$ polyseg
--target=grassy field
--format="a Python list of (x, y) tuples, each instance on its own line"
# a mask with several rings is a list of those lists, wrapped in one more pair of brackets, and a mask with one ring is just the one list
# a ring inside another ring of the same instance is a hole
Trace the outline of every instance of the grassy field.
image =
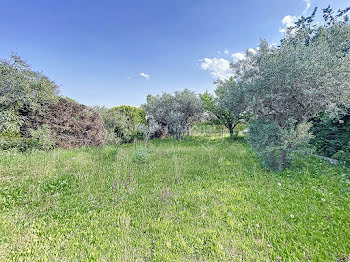
[(192, 137), (179, 142), (171, 140), (152, 141), (146, 147), (141, 144), (128, 144), (117, 147), (86, 148), (67, 151), (59, 149), (50, 152), (18, 153), (7, 154), (0, 156), (0, 261), (24, 260), (33, 261), (78, 261), (82, 260), (115, 261), (307, 261), (344, 261), (350, 254), (350, 176), (348, 171), (316, 159), (305, 160), (296, 162), (293, 170), (278, 174), (266, 172), (260, 168), (250, 149), (243, 140), (231, 142), (226, 139), (210, 137)]

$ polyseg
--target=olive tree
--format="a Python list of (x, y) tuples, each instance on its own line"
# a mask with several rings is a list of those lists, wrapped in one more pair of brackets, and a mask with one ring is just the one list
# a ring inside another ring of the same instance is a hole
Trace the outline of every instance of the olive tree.
[(229, 131), (231, 140), (237, 136), (237, 132), (234, 131), (234, 128), (238, 125), (244, 114), (246, 109), (246, 105), (244, 93), (241, 87), (237, 85), (233, 77), (227, 80), (220, 80), (216, 81), (216, 89), (214, 90), (215, 96), (207, 92), (200, 95), (202, 101), (203, 109), (208, 112), (214, 115), (219, 123), (225, 126)]
[(146, 112), (149, 115), (161, 125), (168, 127), (170, 135), (174, 136), (176, 140), (177, 139), (182, 139), (185, 133), (187, 132), (192, 119), (202, 113), (201, 101), (194, 92), (186, 89), (182, 91), (175, 91), (173, 95), (166, 93), (156, 96), (148, 95), (146, 103), (143, 107)]
[[(251, 128), (248, 137), (248, 141), (260, 154), (266, 154), (278, 159), (272, 168), (281, 170), (288, 166), (294, 153), (305, 147), (310, 136), (307, 131), (311, 125), (307, 122), (323, 111), (333, 115), (339, 114), (341, 108), (350, 102), (350, 57), (349, 53), (350, 47), (350, 26), (347, 18), (338, 22), (347, 10), (340, 11), (334, 16), (330, 8), (325, 8), (324, 13), (325, 22), (322, 26), (313, 22), (317, 10), (309, 17), (302, 17), (293, 28), (289, 30), (279, 47), (270, 47), (266, 41), (261, 42), (256, 54), (251, 54), (248, 59), (233, 65), (240, 84), (244, 86), (245, 91), (258, 123), (267, 128)], [(274, 139), (260, 139), (263, 135)]]

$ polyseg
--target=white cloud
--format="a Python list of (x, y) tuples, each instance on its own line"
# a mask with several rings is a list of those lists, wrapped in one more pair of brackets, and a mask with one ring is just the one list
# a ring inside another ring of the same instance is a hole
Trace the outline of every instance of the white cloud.
[(227, 79), (234, 75), (230, 67), (230, 61), (227, 60), (223, 58), (203, 58), (205, 59), (201, 61), (201, 68), (206, 71), (209, 71), (210, 75), (214, 78), (223, 80)]
[(229, 50), (226, 48), (225, 47), (224, 54), (228, 55), (229, 54)]
[(310, 9), (311, 5), (311, 0), (303, 0), (306, 4), (306, 6), (303, 12), (304, 14)]
[(245, 54), (242, 52), (239, 52), (231, 54), (231, 56), (234, 60), (234, 62), (241, 61), (239, 60), (244, 60), (245, 58)]
[(258, 46), (256, 49), (252, 48), (249, 48), (248, 51), (249, 52), (253, 54), (256, 54), (258, 49)]
[[(281, 22), (283, 25), (283, 27), (279, 30), (282, 34), (288, 31), (286, 30), (294, 25), (296, 21), (297, 22), (300, 17), (301, 16), (298, 16), (288, 15), (284, 17)], [(304, 0), (302, 1), (306, 4), (305, 8), (302, 13), (305, 14), (310, 9), (312, 0)]]
[(145, 73), (141, 73), (138, 75), (142, 77), (146, 80), (149, 80), (150, 79), (150, 75), (149, 75)]
[(298, 19), (298, 18), (299, 17), (295, 16), (288, 15), (284, 17), (281, 21), (284, 27), (282, 28), (280, 28), (280, 32), (283, 33), (285, 33), (286, 32), (288, 28), (292, 27)]

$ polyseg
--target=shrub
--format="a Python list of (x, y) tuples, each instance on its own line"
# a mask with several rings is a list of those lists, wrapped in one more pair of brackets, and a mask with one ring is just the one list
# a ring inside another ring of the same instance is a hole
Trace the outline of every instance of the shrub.
[(311, 144), (316, 147), (316, 152), (321, 155), (328, 157), (334, 158), (340, 161), (349, 166), (350, 166), (350, 107), (345, 113), (338, 118), (332, 118), (327, 115), (323, 113), (318, 117), (313, 120), (313, 126), (311, 130), (315, 137), (311, 140)]
[(140, 146), (135, 149), (132, 156), (133, 161), (141, 163), (143, 163), (147, 162), (148, 158), (148, 149), (146, 147), (142, 147)]
[(31, 147), (34, 148), (43, 150), (47, 150), (51, 149), (55, 147), (55, 142), (52, 137), (51, 132), (52, 134), (51, 130), (47, 124), (44, 124), (43, 126), (35, 130), (32, 130), (31, 135)]
[(278, 126), (268, 121), (261, 119), (257, 119), (250, 124), (247, 139), (250, 146), (255, 150), (257, 155), (260, 159), (263, 166), (270, 170), (277, 171), (281, 171), (290, 166), (291, 163), (294, 156), (310, 154), (312, 152), (308, 147), (308, 142), (311, 137), (310, 133), (308, 131), (310, 128), (310, 124), (299, 125), (295, 132), (294, 128), (281, 130)]
[(114, 107), (109, 110), (112, 112), (116, 112), (118, 113), (125, 119), (123, 127), (116, 130), (117, 135), (122, 139), (122, 142), (130, 142), (134, 140), (135, 139), (140, 139), (142, 138), (142, 134), (137, 127), (141, 124), (146, 124), (146, 113), (143, 109), (135, 107), (125, 105), (121, 105), (123, 106)]
[(138, 138), (142, 138), (142, 134), (137, 127), (141, 124), (146, 123), (145, 118), (145, 113), (142, 109), (134, 107), (128, 106), (115, 107), (110, 109), (103, 107), (99, 107), (95, 106), (97, 107), (93, 107), (93, 110), (99, 113), (102, 117), (104, 124), (104, 126), (107, 131), (107, 135), (106, 144), (118, 144), (123, 142), (125, 143), (130, 142)]
[(139, 131), (143, 134), (144, 141), (146, 141), (146, 142), (158, 132), (161, 128), (161, 127), (154, 119), (150, 118), (149, 120), (148, 118), (147, 124), (138, 124), (137, 127)]
[(106, 137), (106, 131), (103, 125), (103, 121), (101, 117), (98, 113), (91, 110), (89, 108), (70, 99), (60, 98), (56, 104), (51, 104), (46, 111), (45, 114), (37, 115), (33, 116), (33, 122), (37, 124), (38, 129), (47, 124), (51, 130), (52, 137), (58, 147), (67, 148), (72, 148), (85, 146), (89, 145), (94, 146), (98, 146), (103, 145)]

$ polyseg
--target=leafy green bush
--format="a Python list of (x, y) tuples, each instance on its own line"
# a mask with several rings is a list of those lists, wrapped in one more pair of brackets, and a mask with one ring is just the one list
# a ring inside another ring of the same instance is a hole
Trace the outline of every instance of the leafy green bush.
[(323, 113), (313, 121), (312, 133), (314, 134), (314, 138), (311, 140), (311, 144), (316, 147), (316, 152), (321, 155), (328, 157), (334, 158), (349, 166), (350, 166), (350, 108), (338, 119), (332, 118)]
[(51, 134), (52, 132), (50, 128), (47, 124), (44, 124), (44, 125), (36, 130), (33, 130), (31, 133), (31, 147), (34, 148), (44, 150), (49, 150), (54, 148), (56, 144)]
[(142, 132), (137, 128), (141, 124), (146, 124), (145, 115), (145, 111), (139, 108), (128, 106), (122, 106), (109, 109), (104, 107), (94, 107), (93, 109), (98, 112), (101, 116), (103, 120), (105, 129), (107, 130), (106, 144), (112, 144), (127, 143), (132, 141), (135, 139), (142, 139)]
[(12, 132), (6, 131), (8, 132), (2, 132), (0, 135), (0, 149), (3, 150), (8, 150), (14, 148), (21, 150), (25, 149), (26, 145), (27, 145), (27, 141), (25, 141), (25, 138), (22, 138), (19, 133), (20, 132)]

